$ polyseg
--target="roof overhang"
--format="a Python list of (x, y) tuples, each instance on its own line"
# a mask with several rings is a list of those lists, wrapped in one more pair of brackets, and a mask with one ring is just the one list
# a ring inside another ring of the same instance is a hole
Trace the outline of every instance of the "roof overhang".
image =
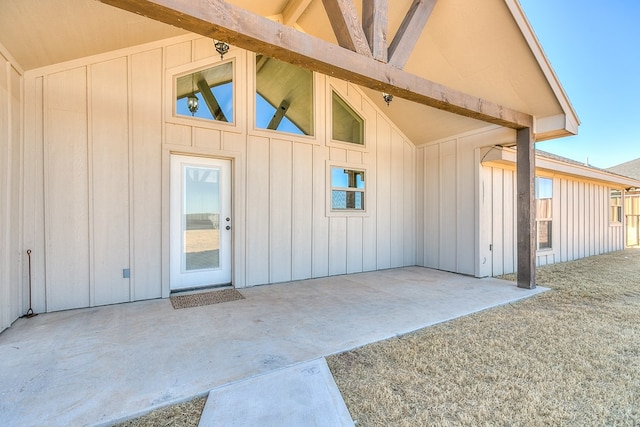
[(557, 100), (562, 110), (561, 114), (543, 117), (536, 117), (536, 123), (534, 127), (534, 132), (536, 136), (536, 141), (542, 141), (577, 134), (580, 120), (558, 78), (543, 50), (541, 45), (518, 0), (504, 0), (529, 47)]
[(579, 122), (577, 118), (574, 114), (557, 114), (557, 115), (540, 118), (536, 118), (534, 124), (534, 132), (536, 136), (536, 141), (538, 142), (567, 136), (576, 135), (578, 132)]
[[(316, 58), (314, 53), (296, 58), (284, 55), (281, 59), (308, 66), (321, 73), (332, 75), (333, 66), (352, 68), (353, 76), (339, 77), (362, 86), (375, 104), (417, 145), (456, 134), (483, 128), (488, 122), (516, 128), (531, 125), (538, 141), (577, 134), (579, 120), (541, 48), (517, 0), (438, 0), (403, 68), (395, 68), (378, 61), (362, 61), (357, 53), (339, 46), (322, 0), (276, 0), (268, 2), (252, 0), (194, 0), (187, 2), (174, 0), (150, 1), (116, 0), (106, 1), (133, 13), (92, 0), (0, 0), (0, 42), (25, 71), (170, 38), (188, 31), (226, 40), (233, 45), (276, 57), (278, 49), (301, 49), (310, 42), (324, 41), (320, 50), (335, 58), (328, 68), (308, 64), (323, 58)], [(387, 38), (391, 42), (415, 0), (394, 0), (388, 2), (388, 23)], [(249, 34), (258, 27), (263, 31), (253, 35), (256, 40), (265, 42), (245, 45), (237, 42), (237, 37), (220, 27), (220, 21), (237, 18), (238, 12), (249, 19), (235, 31)], [(145, 11), (149, 3), (170, 7), (183, 7), (171, 21)], [(191, 26), (197, 13), (207, 14), (220, 5), (226, 6), (217, 23), (201, 22), (200, 30)], [(353, 1), (354, 17), (363, 22), (362, 2)], [(396, 98), (389, 108), (382, 99), (380, 91), (396, 94)], [(514, 113), (533, 118), (530, 124), (514, 118)], [(363, 69), (367, 72), (367, 81), (362, 81)], [(276, 26), (265, 24), (266, 17)], [(432, 102), (424, 103), (425, 94)], [(356, 60), (355, 68), (348, 63)], [(463, 114), (465, 109), (474, 114)]]
[[(640, 188), (640, 180), (634, 179), (596, 168), (586, 165), (582, 165), (569, 159), (551, 158), (537, 151), (535, 160), (536, 170), (552, 174), (556, 174), (576, 178), (583, 180), (593, 181), (620, 188)], [(495, 146), (482, 149), (480, 155), (482, 164), (488, 166), (496, 166), (502, 168), (515, 169), (516, 163), (516, 150), (508, 147)]]

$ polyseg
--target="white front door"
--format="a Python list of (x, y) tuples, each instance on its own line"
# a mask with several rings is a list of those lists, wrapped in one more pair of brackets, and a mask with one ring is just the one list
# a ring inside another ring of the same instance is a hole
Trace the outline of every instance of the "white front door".
[(172, 155), (171, 161), (170, 208), (170, 289), (176, 290), (231, 283), (231, 162), (228, 160)]

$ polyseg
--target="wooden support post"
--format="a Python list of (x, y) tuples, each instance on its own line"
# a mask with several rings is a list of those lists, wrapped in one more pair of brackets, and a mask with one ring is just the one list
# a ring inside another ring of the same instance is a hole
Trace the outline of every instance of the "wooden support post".
[(518, 129), (516, 138), (517, 150), (517, 213), (517, 286), (521, 288), (534, 289), (536, 285), (535, 277), (536, 257), (535, 210), (535, 149), (534, 145), (535, 141), (531, 128)]

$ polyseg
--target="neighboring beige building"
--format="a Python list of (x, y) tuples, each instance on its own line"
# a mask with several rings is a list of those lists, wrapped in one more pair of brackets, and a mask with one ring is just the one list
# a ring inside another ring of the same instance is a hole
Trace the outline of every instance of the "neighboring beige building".
[[(408, 15), (412, 0), (388, 1), (388, 13), (368, 11), (388, 22), (388, 36), (366, 34), (371, 43), (349, 47), (349, 41), (331, 26), (341, 15), (324, 9), (322, 0), (213, 1), (189, 14), (220, 8), (205, 17), (175, 20), (185, 12), (159, 12), (155, 1), (139, 2), (138, 15), (92, 0), (4, 0), (0, 5), (0, 241), (0, 331), (32, 307), (37, 313), (165, 297), (178, 290), (229, 282), (237, 288), (318, 277), (417, 265), (481, 277), (514, 271), (518, 252), (516, 233), (516, 178), (515, 161), (513, 146), (577, 133), (579, 121), (516, 0), (418, 2), (417, 13)], [(545, 246), (532, 255), (541, 264), (567, 260), (623, 248), (623, 229), (608, 218), (610, 190), (639, 185), (637, 181), (539, 154), (537, 171), (541, 194), (538, 239)], [(210, 38), (143, 17), (149, 16), (228, 40), (232, 46), (222, 58)], [(365, 21), (364, 30), (387, 28), (360, 17), (368, 14), (357, 4), (351, 18)], [(134, 7), (131, 2), (113, 0), (117, 7)], [(388, 106), (381, 90), (395, 94)], [(186, 3), (168, 0), (178, 11)], [(418, 27), (415, 37), (405, 29)]]
[[(625, 193), (624, 202), (624, 212), (626, 232), (626, 246), (640, 246), (640, 188), (636, 187), (628, 189)], [(639, 158), (608, 168), (609, 171), (635, 179), (640, 181), (640, 158)]]

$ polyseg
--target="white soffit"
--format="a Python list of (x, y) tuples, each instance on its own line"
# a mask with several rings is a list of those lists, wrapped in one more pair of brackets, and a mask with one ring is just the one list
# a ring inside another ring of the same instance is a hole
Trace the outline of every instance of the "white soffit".
[(396, 97), (388, 106), (384, 101), (381, 93), (371, 89), (360, 87), (380, 111), (392, 120), (415, 145), (420, 145), (470, 131), (486, 128), (488, 123), (412, 102)]

